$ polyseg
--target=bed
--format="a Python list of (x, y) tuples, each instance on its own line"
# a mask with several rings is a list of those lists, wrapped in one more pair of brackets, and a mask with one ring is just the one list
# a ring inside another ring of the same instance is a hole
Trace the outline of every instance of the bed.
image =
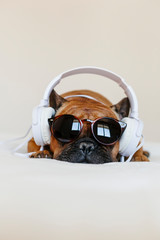
[(159, 153), (155, 153), (154, 145), (150, 146), (151, 154), (151, 162), (110, 163), (99, 165), (76, 164), (47, 159), (30, 159), (25, 157), (15, 156), (1, 146), (0, 157), (0, 240), (40, 240), (44, 239), (51, 240), (104, 240), (108, 239), (111, 240), (149, 240), (160, 239), (160, 162)]

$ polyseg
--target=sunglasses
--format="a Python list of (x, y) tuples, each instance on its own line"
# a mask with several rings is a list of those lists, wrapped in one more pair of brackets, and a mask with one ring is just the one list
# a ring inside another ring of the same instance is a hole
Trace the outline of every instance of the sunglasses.
[(112, 145), (118, 141), (122, 135), (127, 125), (125, 122), (119, 121), (115, 119), (106, 117), (100, 118), (97, 119), (93, 121), (88, 119), (85, 119), (81, 120), (76, 117), (75, 116), (66, 114), (67, 115), (61, 115), (57, 116), (54, 118), (49, 118), (48, 120), (52, 134), (57, 140), (64, 143), (68, 143), (73, 141), (77, 139), (81, 132), (83, 128), (83, 122), (89, 122), (91, 125), (91, 131), (93, 136), (98, 143), (105, 145)]

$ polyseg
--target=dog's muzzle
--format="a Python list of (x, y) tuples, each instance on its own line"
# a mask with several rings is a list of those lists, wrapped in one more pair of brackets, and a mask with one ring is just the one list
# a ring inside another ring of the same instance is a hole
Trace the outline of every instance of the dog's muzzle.
[(114, 161), (113, 160), (111, 156), (111, 151), (110, 147), (107, 148), (98, 143), (93, 139), (92, 138), (84, 137), (68, 145), (65, 149), (59, 156), (57, 159), (59, 160), (77, 163), (87, 163), (100, 164), (110, 162)]

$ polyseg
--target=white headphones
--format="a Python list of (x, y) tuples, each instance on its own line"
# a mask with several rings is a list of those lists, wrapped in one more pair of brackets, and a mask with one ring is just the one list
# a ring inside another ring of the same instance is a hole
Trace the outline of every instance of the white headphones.
[(35, 141), (37, 145), (42, 146), (50, 144), (51, 133), (49, 128), (48, 119), (55, 115), (55, 110), (49, 106), (49, 97), (52, 91), (56, 85), (60, 83), (61, 80), (69, 76), (79, 74), (94, 74), (103, 76), (112, 80), (118, 83), (119, 85), (124, 91), (129, 100), (131, 108), (130, 112), (129, 117), (124, 118), (121, 120), (127, 123), (127, 127), (124, 132), (120, 140), (120, 146), (119, 151), (120, 155), (128, 157), (134, 154), (138, 150), (137, 146), (141, 139), (142, 135), (143, 125), (142, 121), (138, 117), (138, 104), (136, 96), (132, 88), (129, 86), (127, 84), (123, 78), (108, 70), (99, 68), (91, 67), (79, 67), (81, 68), (76, 68), (65, 72), (59, 75), (51, 81), (45, 91), (43, 98), (38, 106), (34, 108), (32, 116), (32, 126), (33, 136)]

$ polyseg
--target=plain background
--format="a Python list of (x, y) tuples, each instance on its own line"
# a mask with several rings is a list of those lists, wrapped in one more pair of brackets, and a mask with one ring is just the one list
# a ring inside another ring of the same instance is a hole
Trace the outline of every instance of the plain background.
[[(10, 133), (14, 135), (23, 135), (31, 124), (32, 108), (37, 105), (42, 97), (45, 89), (49, 82), (58, 74), (69, 69), (85, 65), (91, 65), (106, 68), (124, 77), (129, 85), (133, 87), (137, 95), (139, 103), (139, 110), (140, 116), (145, 125), (144, 132), (145, 138), (147, 142), (159, 142), (160, 129), (159, 125), (160, 119), (159, 101), (160, 75), (159, 69), (160, 49), (160, 0), (155, 0), (151, 1), (145, 0), (82, 0), (78, 1), (74, 0), (61, 0), (57, 1), (51, 0), (40, 1), (34, 0), (29, 0), (25, 1), (21, 0), (0, 0), (0, 117), (0, 133)], [(96, 90), (106, 96), (114, 103), (118, 102), (123, 96), (123, 91), (114, 83), (109, 80), (91, 75), (85, 75), (81, 76), (75, 76), (63, 82), (56, 88), (59, 94), (68, 90), (83, 88)]]

